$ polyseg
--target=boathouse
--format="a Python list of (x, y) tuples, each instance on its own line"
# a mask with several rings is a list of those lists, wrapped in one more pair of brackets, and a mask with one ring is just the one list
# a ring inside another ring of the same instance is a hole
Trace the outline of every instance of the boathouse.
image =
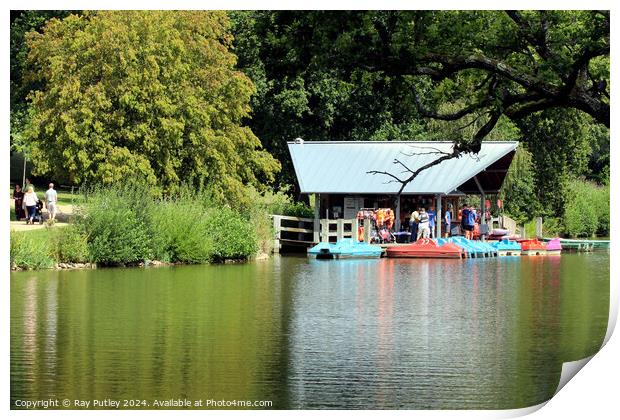
[[(453, 142), (401, 141), (304, 141), (299, 139), (287, 143), (301, 193), (314, 195), (314, 214), (313, 243), (329, 235), (329, 225), (341, 220), (347, 223), (353, 222), (359, 209), (385, 207), (394, 209), (396, 230), (406, 223), (412, 208), (434, 206), (438, 215), (447, 208), (449, 202), (456, 211), (459, 197), (471, 194), (479, 195), (483, 204), (486, 196), (499, 192), (518, 145), (516, 141), (491, 141), (483, 142), (479, 153), (446, 160), (422, 172), (404, 188), (401, 196), (396, 196), (401, 184), (386, 174), (372, 174), (371, 171), (387, 172), (403, 179), (408, 176), (405, 167), (413, 171), (452, 151)], [(442, 225), (438, 222), (436, 235), (440, 236)], [(325, 226), (321, 221), (327, 220)]]

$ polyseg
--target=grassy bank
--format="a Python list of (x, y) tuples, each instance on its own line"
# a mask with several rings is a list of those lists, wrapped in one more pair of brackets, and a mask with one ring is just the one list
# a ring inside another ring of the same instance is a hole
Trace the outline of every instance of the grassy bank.
[(248, 189), (248, 200), (236, 209), (214, 201), (209, 194), (187, 188), (172, 197), (153, 197), (150, 191), (140, 187), (120, 186), (113, 188), (93, 188), (80, 194), (83, 198), (77, 206), (71, 224), (64, 228), (39, 229), (35, 231), (11, 233), (11, 266), (27, 269), (51, 268), (60, 263), (80, 263), (89, 262), (106, 266), (133, 265), (153, 260), (169, 263), (216, 263), (228, 260), (247, 260), (259, 254), (270, 253), (273, 241), (273, 229), (269, 215), (273, 213), (296, 215), (309, 213), (309, 209), (302, 204), (293, 202), (283, 193), (260, 193)]

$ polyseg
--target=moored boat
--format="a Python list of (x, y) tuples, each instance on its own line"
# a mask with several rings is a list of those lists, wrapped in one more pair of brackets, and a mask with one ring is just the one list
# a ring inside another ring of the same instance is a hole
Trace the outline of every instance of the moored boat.
[(464, 257), (463, 249), (452, 243), (445, 243), (440, 246), (431, 239), (421, 238), (416, 242), (408, 245), (388, 247), (386, 251), (387, 256), (393, 258), (450, 258), (459, 259)]
[(318, 259), (332, 259), (336, 258), (336, 251), (335, 244), (325, 242), (321, 242), (316, 245), (307, 251), (308, 256)]
[(382, 248), (375, 245), (370, 245), (363, 242), (357, 242), (355, 239), (347, 238), (338, 241), (336, 244), (321, 242), (308, 250), (308, 256), (318, 259), (336, 259), (359, 258), (380, 258), (382, 253)]
[(548, 256), (549, 255), (560, 255), (562, 250), (562, 246), (561, 243), (560, 238), (554, 238), (552, 239), (546, 243), (546, 248)]
[(522, 248), (521, 255), (531, 256), (538, 255), (547, 255), (547, 250), (546, 245), (542, 243), (537, 239), (524, 239), (518, 241)]
[(499, 256), (517, 256), (521, 255), (522, 250), (521, 246), (518, 242), (514, 241), (510, 241), (510, 240), (506, 238), (496, 242), (490, 243), (497, 251)]
[(353, 258), (380, 258), (383, 251), (381, 247), (376, 245), (371, 245), (364, 242), (359, 242), (353, 239), (348, 238), (339, 240), (335, 245), (336, 251), (336, 258), (340, 259)]

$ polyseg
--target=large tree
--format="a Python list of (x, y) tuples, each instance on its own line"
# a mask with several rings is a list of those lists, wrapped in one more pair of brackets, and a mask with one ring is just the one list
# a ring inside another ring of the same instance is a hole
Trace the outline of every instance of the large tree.
[[(479, 149), (482, 139), (519, 137), (519, 131), (513, 123), (542, 110), (554, 108), (575, 109), (591, 115), (593, 120), (604, 126), (609, 124), (609, 13), (602, 11), (352, 11), (264, 12), (235, 12), (233, 16), (236, 52), (240, 55), (239, 65), (256, 83), (259, 92), (253, 99), (253, 128), (265, 142), (266, 147), (286, 162), (288, 155), (284, 142), (299, 136), (314, 140), (381, 139), (447, 139), (455, 141), (454, 154), (445, 159)], [(285, 174), (293, 180), (291, 167), (285, 166)]]
[(30, 78), (39, 83), (40, 88), (31, 93), (29, 140), (37, 172), (67, 177), (74, 183), (104, 182), (109, 183), (135, 178), (173, 190), (183, 181), (203, 182), (217, 194), (234, 198), (242, 193), (244, 184), (261, 185), (263, 181), (271, 181), (279, 168), (278, 162), (262, 148), (259, 139), (240, 121), (248, 115), (250, 97), (255, 91), (251, 80), (235, 68), (236, 58), (229, 50), (232, 41), (227, 15), (222, 12), (187, 11), (102, 11), (48, 21), (42, 33), (31, 32), (28, 37)]

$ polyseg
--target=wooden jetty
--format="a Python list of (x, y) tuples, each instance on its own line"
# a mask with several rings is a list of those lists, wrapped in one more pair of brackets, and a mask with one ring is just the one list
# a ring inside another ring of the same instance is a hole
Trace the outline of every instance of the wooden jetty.
[[(561, 238), (560, 242), (562, 246), (562, 250), (571, 251), (585, 252), (589, 252), (595, 250), (602, 250), (609, 249), (610, 245), (610, 240), (598, 240), (576, 239), (567, 239)], [(552, 238), (543, 238), (543, 241), (548, 242)]]

